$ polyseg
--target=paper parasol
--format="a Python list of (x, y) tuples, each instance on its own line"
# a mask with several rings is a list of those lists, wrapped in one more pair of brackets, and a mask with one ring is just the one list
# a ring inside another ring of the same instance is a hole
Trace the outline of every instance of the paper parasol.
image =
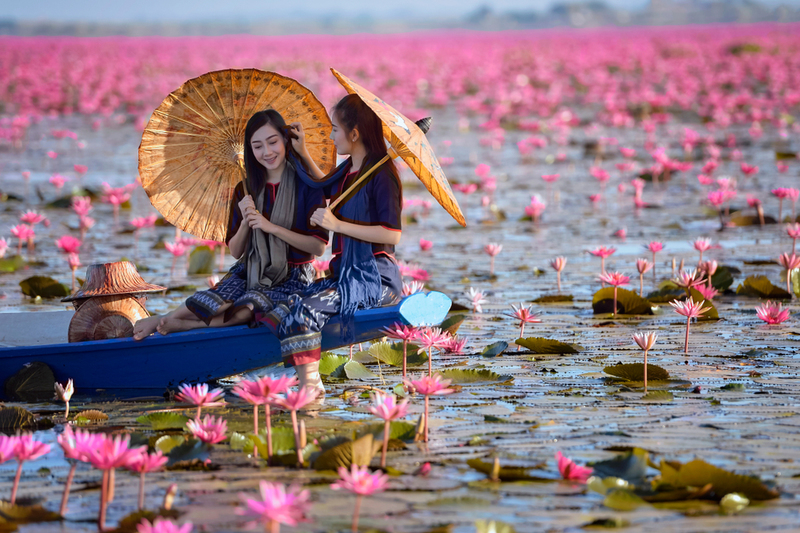
[(466, 222), (448, 181), (424, 133), (416, 123), (405, 117), (395, 109), (369, 91), (358, 85), (335, 69), (331, 69), (332, 73), (350, 94), (356, 94), (375, 112), (382, 121), (384, 137), (390, 144), (395, 153), (400, 156), (438, 202), (460, 225), (466, 227)]
[(336, 157), (333, 143), (330, 139), (331, 125), (327, 112), (311, 91), (294, 80), (275, 73), (252, 69), (210, 72), (190, 80), (169, 95), (153, 113), (144, 131), (139, 151), (139, 172), (142, 184), (153, 206), (173, 225), (199, 238), (220, 241), (225, 240), (234, 188), (244, 177), (242, 166), (244, 135), (247, 122), (254, 113), (271, 108), (279, 112), (288, 123), (300, 122), (305, 132), (305, 142), (312, 157), (325, 173), (335, 165)]

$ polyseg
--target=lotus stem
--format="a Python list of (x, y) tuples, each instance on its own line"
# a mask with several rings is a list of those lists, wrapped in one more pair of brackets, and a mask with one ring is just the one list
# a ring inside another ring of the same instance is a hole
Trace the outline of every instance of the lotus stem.
[(141, 510), (144, 508), (144, 497), (145, 491), (144, 493), (145, 481), (145, 472), (140, 472), (140, 478), (138, 498), (138, 509)]
[(612, 316), (616, 316), (617, 310), (617, 291), (618, 287), (614, 285), (614, 288), (613, 308)]
[(197, 406), (196, 415), (196, 421), (199, 421), (200, 419), (202, 406), (200, 405)]
[(685, 342), (684, 353), (688, 355), (689, 354), (688, 347), (689, 332), (691, 320), (691, 317), (687, 317), (687, 322), (685, 336)]
[(640, 297), (643, 297), (643, 280), (644, 274), (642, 273), (640, 273)]
[(402, 376), (405, 381), (407, 369), (407, 347), (408, 341), (404, 339), (403, 342), (403, 355)]
[(107, 507), (107, 494), (109, 482), (109, 470), (104, 470), (102, 475), (101, 492), (101, 497), (98, 521), (98, 531), (102, 533), (105, 529), (105, 522)]
[(795, 255), (796, 251), (796, 238), (793, 238), (793, 242), (792, 255)]
[(656, 281), (657, 281), (656, 274), (656, 252), (652, 252), (653, 262), (653, 277), (654, 289), (655, 291)]
[(790, 296), (790, 299), (792, 296), (792, 292), (790, 288), (791, 274), (792, 270), (787, 270), (786, 280), (787, 290)]
[(363, 496), (359, 495), (356, 495), (356, 502), (355, 502), (353, 518), (351, 531), (354, 533), (357, 533), (358, 529), (359, 515), (361, 503)]
[(295, 443), (297, 451), (298, 467), (303, 468), (303, 461), (302, 448), (300, 445), (300, 439), (298, 423), (297, 414), (297, 410), (292, 410), (291, 413), (292, 422), (295, 439)]
[(254, 434), (258, 436), (258, 404), (254, 404), (253, 409), (253, 416)]
[(561, 272), (559, 271), (557, 271), (557, 289), (560, 294), (561, 291)]
[(390, 420), (385, 420), (384, 429), (382, 448), (381, 462), (380, 464), (381, 468), (386, 468), (386, 457), (388, 449), (388, 445), (390, 429)]
[[(69, 401), (66, 401), (65, 404), (66, 404), (65, 419), (68, 419), (69, 411)], [(73, 289), (74, 291), (74, 287), (73, 285)]]
[(779, 198), (779, 210), (778, 223), (780, 224), (782, 221), (782, 203), (783, 199), (781, 198)]
[(493, 255), (490, 259), (490, 276), (494, 276), (494, 272), (495, 262), (494, 257)]
[(265, 419), (267, 442), (267, 459), (268, 465), (272, 461), (273, 448), (271, 428), (271, 407), (268, 403), (265, 406)]
[(425, 395), (424, 407), (425, 411), (425, 419), (424, 438), (424, 442), (428, 443), (429, 439), (429, 395)]
[(62, 497), (59, 513), (63, 518), (66, 512), (69, 496), (71, 486), (78, 463), (74, 462), (71, 466), (66, 480), (65, 485), (64, 491)]
[(765, 224), (763, 209), (761, 205), (758, 205), (756, 208), (759, 219), (760, 225), (763, 227)]
[[(522, 321), (520, 323), (520, 329), (519, 338), (524, 338), (524, 333), (525, 323), (526, 322)], [(521, 347), (520, 345), (517, 345), (517, 351), (519, 351)]]
[(113, 468), (109, 470), (108, 487), (108, 494), (107, 498), (109, 503), (113, 502), (115, 495), (115, 469)]
[(266, 523), (265, 524), (264, 529), (265, 533), (279, 533), (280, 529), (280, 522), (271, 519)]
[(647, 391), (647, 362), (648, 350), (645, 350), (644, 353), (644, 392), (646, 395)]
[(433, 376), (432, 375), (432, 346), (428, 351), (428, 363), (429, 377)]
[[(601, 257), (601, 275), (605, 273), (605, 257)], [(605, 286), (604, 282), (603, 285), (604, 286)]]
[(13, 506), (15, 503), (19, 483), (21, 476), (23, 461), (19, 461), (15, 476), (10, 499), (10, 502)]
[(112, 204), (113, 208), (113, 217), (114, 227), (118, 226), (119, 216), (119, 212), (120, 208), (118, 204)]
[(75, 290), (75, 280), (76, 282), (75, 268), (71, 269), (71, 292), (74, 292)]

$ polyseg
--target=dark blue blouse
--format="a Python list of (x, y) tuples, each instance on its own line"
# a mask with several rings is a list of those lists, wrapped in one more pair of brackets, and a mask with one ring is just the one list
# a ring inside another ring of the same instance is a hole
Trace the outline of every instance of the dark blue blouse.
[[(327, 244), (329, 239), (329, 232), (317, 226), (309, 226), (309, 219), (316, 209), (325, 207), (325, 195), (323, 189), (313, 189), (304, 184), (301, 180), (297, 178), (296, 189), (296, 216), (291, 230), (299, 234), (314, 236)], [(231, 212), (226, 239), (227, 244), (238, 230), (243, 219), (238, 203), (244, 198), (243, 184), (240, 182), (234, 190), (231, 207)], [(260, 211), (265, 217), (269, 219), (280, 183), (267, 183), (264, 198), (264, 203)], [(313, 255), (289, 245), (287, 259), (289, 264), (295, 265), (308, 263), (315, 259)]]

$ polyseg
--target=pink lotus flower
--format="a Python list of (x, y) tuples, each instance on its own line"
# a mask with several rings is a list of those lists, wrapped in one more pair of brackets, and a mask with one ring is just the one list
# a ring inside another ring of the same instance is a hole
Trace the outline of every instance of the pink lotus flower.
[(91, 199), (89, 196), (73, 196), (71, 200), (72, 206), (73, 211), (81, 217), (85, 217), (92, 210)]
[(654, 267), (654, 263), (650, 262), (645, 258), (638, 258), (636, 261), (637, 271), (639, 272), (640, 282), (640, 296), (643, 296), (643, 278), (644, 274)]
[(263, 376), (253, 381), (243, 380), (236, 384), (233, 389), (234, 393), (253, 405), (254, 411), (253, 421), (254, 427), (254, 434), (258, 435), (258, 405), (265, 405), (265, 423), (267, 438), (267, 462), (271, 460), (273, 448), (272, 443), (271, 420), (271, 408), (270, 404), (278, 399), (278, 394), (283, 394), (291, 387), (297, 385), (298, 381), (296, 377), (281, 376), (277, 378), (270, 376)]
[(8, 241), (4, 238), (0, 238), (0, 258), (3, 258), (8, 248)]
[(783, 173), (787, 172), (789, 168), (788, 164), (785, 163), (781, 161), (780, 161), (776, 163), (776, 168), (778, 172)]
[(405, 325), (400, 323), (396, 323), (391, 326), (382, 330), (385, 335), (390, 338), (400, 340), (403, 342), (403, 357), (402, 376), (405, 380), (407, 367), (407, 346), (409, 341), (414, 340), (417, 336), (417, 330), (412, 326)]
[(787, 291), (791, 296), (792, 292), (790, 286), (791, 276), (791, 272), (795, 269), (800, 268), (800, 257), (797, 257), (794, 253), (790, 256), (785, 253), (779, 256), (779, 262), (787, 271), (786, 277)]
[(389, 480), (388, 476), (380, 472), (370, 474), (367, 466), (361, 467), (352, 463), (350, 471), (345, 467), (340, 467), (338, 471), (340, 478), (338, 481), (330, 485), (331, 490), (339, 490), (344, 489), (356, 495), (356, 501), (352, 524), (352, 530), (354, 533), (358, 531), (358, 526), (359, 512), (362, 498), (385, 490)]
[(424, 283), (417, 281), (412, 281), (410, 282), (403, 282), (402, 296), (406, 297), (416, 293), (423, 292), (425, 287)]
[[(66, 512), (71, 485), (79, 461), (84, 462), (89, 462), (89, 457), (93, 450), (99, 447), (105, 438), (102, 434), (91, 433), (87, 431), (79, 429), (73, 432), (72, 426), (66, 423), (63, 433), (57, 436), (57, 440), (63, 451), (66, 459), (70, 460), (70, 469), (66, 480), (61, 502), (59, 514), (64, 516)], [(0, 452), (0, 462), (2, 462), (2, 452)]]
[(691, 296), (687, 300), (682, 302), (677, 300), (669, 302), (674, 308), (677, 313), (687, 317), (687, 321), (685, 339), (684, 353), (688, 355), (688, 347), (689, 329), (692, 318), (697, 318), (701, 316), (706, 312), (711, 309), (711, 307), (701, 308), (704, 302), (694, 302)]
[(81, 239), (84, 239), (87, 231), (93, 227), (96, 221), (91, 217), (87, 216), (83, 216), (79, 218), (79, 227), (80, 231)]
[(604, 273), (599, 276), (599, 279), (603, 282), (613, 286), (614, 288), (613, 310), (612, 314), (616, 315), (617, 303), (617, 291), (619, 286), (629, 284), (630, 278), (618, 272), (612, 273)]
[(495, 258), (502, 250), (502, 245), (494, 243), (484, 245), (484, 252), (490, 256), (490, 275), (494, 276), (494, 266)]
[(141, 453), (131, 456), (125, 466), (126, 469), (140, 474), (140, 478), (138, 507), (140, 510), (144, 508), (144, 497), (145, 475), (147, 473), (157, 471), (163, 468), (168, 461), (167, 457), (163, 455), (161, 451), (157, 451), (152, 454), (142, 451)]
[(620, 149), (620, 153), (626, 158), (633, 158), (636, 154), (636, 150), (632, 148), (628, 148), (622, 147)]
[[(144, 217), (135, 218), (130, 221), (130, 223), (136, 230), (140, 230), (144, 228), (154, 227), (155, 223), (157, 219), (157, 215), (154, 214)], [(217, 241), (210, 241), (215, 243)]]
[(780, 324), (788, 319), (790, 315), (790, 309), (782, 309), (782, 304), (779, 302), (768, 301), (755, 308), (758, 317), (769, 325)]
[[(14, 480), (10, 499), (10, 503), (14, 505), (21, 475), (23, 462), (35, 460), (49, 453), (50, 449), (50, 445), (34, 440), (32, 434), (22, 434), (10, 438), (10, 444), (6, 441), (5, 447), (13, 446), (13, 456), (18, 462), (18, 466)], [(0, 452), (3, 456), (0, 462), (4, 462), (7, 458), (6, 454), (8, 450), (2, 450), (3, 446), (0, 446)]]
[(563, 256), (558, 256), (550, 261), (550, 265), (557, 273), (557, 288), (560, 293), (561, 291), (561, 273), (565, 267), (567, 262), (567, 258)]
[(452, 354), (461, 354), (466, 344), (466, 339), (458, 338), (454, 336), (451, 336), (442, 347), (445, 353)]
[[(245, 507), (237, 507), (236, 513), (243, 516), (255, 517), (264, 524), (266, 531), (277, 532), (279, 528), (274, 524), (283, 524), (295, 527), (298, 523), (310, 521), (306, 516), (310, 509), (310, 494), (308, 490), (300, 490), (299, 486), (293, 485), (287, 489), (284, 485), (263, 480), (259, 482), (260, 499), (249, 498), (246, 493), (240, 493), (239, 496)], [(246, 527), (253, 528), (257, 527), (258, 523), (254, 521), (248, 523)]]
[(217, 388), (210, 390), (208, 384), (198, 384), (193, 386), (186, 384), (179, 385), (179, 392), (175, 395), (175, 399), (180, 402), (187, 403), (192, 406), (196, 406), (197, 410), (195, 419), (199, 421), (202, 407), (216, 407), (224, 405), (224, 390)]
[(369, 411), (374, 415), (384, 420), (384, 429), (381, 462), (381, 468), (386, 468), (386, 458), (388, 447), (390, 429), (390, 425), (393, 420), (397, 420), (406, 416), (408, 412), (408, 398), (397, 404), (395, 395), (390, 395), (370, 393), (370, 397), (373, 405), (369, 407)]
[(51, 159), (55, 159), (58, 157), (58, 153), (54, 151), (50, 150), (52, 151), (49, 151), (45, 154)]
[(137, 533), (191, 533), (193, 526), (192, 522), (187, 522), (180, 526), (179, 526), (167, 518), (156, 517), (152, 524), (145, 518), (137, 525)]
[(519, 338), (524, 338), (524, 328), (527, 323), (540, 323), (542, 322), (538, 314), (532, 311), (532, 307), (523, 305), (521, 302), (517, 308), (514, 304), (511, 304), (513, 312), (507, 315), (519, 321), (519, 327), (520, 329)]
[(594, 204), (596, 204), (602, 200), (602, 194), (597, 193), (599, 194), (593, 194), (589, 195), (589, 197), (590, 201)]
[(429, 376), (432, 372), (432, 351), (434, 348), (439, 349), (443, 348), (446, 344), (450, 336), (448, 332), (443, 332), (440, 328), (432, 327), (428, 327), (417, 330), (417, 340), (419, 341), (420, 351), (427, 351), (428, 355)]
[(77, 254), (82, 244), (82, 241), (70, 235), (64, 235), (54, 242), (57, 246), (63, 253), (70, 254)]
[(482, 313), (482, 305), (489, 303), (483, 292), (472, 287), (471, 287), (465, 292), (470, 300), (470, 304), (472, 307), (474, 312), (478, 313)]
[(691, 271), (682, 271), (678, 273), (678, 277), (672, 281), (679, 287), (688, 291), (692, 288), (703, 284), (705, 280), (702, 275), (696, 268)]
[(590, 174), (597, 179), (600, 183), (604, 185), (609, 180), (610, 176), (608, 172), (603, 169), (599, 167), (594, 166), (590, 168)]
[(532, 195), (531, 200), (529, 205), (525, 207), (524, 211), (526, 215), (531, 217), (531, 218), (534, 223), (538, 223), (539, 218), (546, 208), (546, 203), (537, 195)]
[(800, 239), (800, 223), (793, 223), (795, 224), (790, 224), (786, 226), (786, 230), (789, 237), (792, 238), (793, 242), (792, 254), (795, 254), (796, 248), (796, 242), (799, 237)]
[(695, 289), (702, 295), (705, 300), (712, 300), (718, 295), (718, 291), (714, 287), (710, 285), (701, 284), (696, 286)]
[(202, 420), (189, 420), (186, 425), (189, 432), (196, 438), (207, 444), (216, 444), (226, 439), (227, 421), (220, 417), (216, 418), (210, 415), (206, 415)]
[(286, 392), (285, 398), (279, 398), (275, 400), (275, 405), (279, 405), (285, 409), (290, 411), (294, 432), (298, 463), (298, 466), (302, 466), (304, 462), (303, 455), (303, 450), (301, 446), (298, 420), (297, 417), (297, 411), (303, 408), (316, 400), (319, 394), (318, 390), (310, 386), (301, 388), (297, 392), (291, 391)]
[(652, 348), (657, 340), (658, 336), (655, 332), (650, 332), (648, 333), (636, 333), (632, 335), (634, 341), (644, 352), (644, 392), (647, 393), (647, 357), (648, 353)]
[(488, 164), (480, 163), (475, 169), (475, 173), (479, 178), (484, 179), (488, 177), (491, 172), (491, 168)]
[[(704, 174), (700, 174), (699, 176), (698, 174), (698, 180), (700, 184), (706, 186), (714, 184), (715, 180), (712, 176), (708, 176)], [(714, 203), (711, 199), (710, 194), (709, 196), (709, 200), (712, 204)]]
[(433, 246), (433, 242), (430, 241), (423, 238), (421, 238), (419, 242), (419, 246), (421, 251), (426, 251), (430, 250)]
[(614, 236), (619, 238), (623, 240), (624, 241), (625, 240), (627, 236), (627, 232), (626, 228), (621, 228), (614, 233)]
[(782, 203), (785, 198), (789, 198), (791, 195), (788, 188), (780, 188), (772, 189), (771, 193), (779, 199), (779, 208), (778, 223), (782, 222)]
[(11, 228), (10, 232), (13, 236), (17, 237), (19, 241), (18, 248), (18, 254), (21, 253), (21, 249), (22, 243), (27, 241), (35, 237), (35, 233), (34, 228), (30, 226), (25, 224), (20, 224)]
[(85, 165), (78, 164), (74, 164), (73, 168), (75, 172), (82, 176), (83, 175), (88, 171), (88, 167)]
[(557, 181), (560, 177), (560, 174), (556, 173), (557, 174), (544, 174), (540, 177), (546, 182), (549, 183), (553, 183)]
[(98, 521), (98, 527), (101, 532), (105, 529), (105, 520), (109, 495), (113, 493), (113, 479), (110, 473), (115, 469), (124, 467), (133, 455), (139, 454), (146, 450), (146, 446), (130, 449), (130, 435), (103, 438), (98, 447), (90, 451), (88, 459), (95, 468), (103, 471), (101, 490), (101, 497)]
[(740, 165), (740, 166), (742, 173), (746, 176), (750, 176), (755, 174), (759, 172), (759, 167), (754, 165), (750, 165), (744, 162), (743, 161)]
[(588, 252), (589, 253), (601, 259), (601, 274), (605, 273), (605, 259), (612, 255), (616, 252), (616, 248), (602, 246)]
[(419, 379), (415, 380), (410, 378), (403, 381), (406, 387), (415, 392), (421, 394), (425, 397), (424, 403), (425, 409), (425, 424), (424, 441), (428, 443), (429, 437), (429, 398), (433, 395), (447, 395), (456, 391), (447, 387), (451, 384), (451, 380), (442, 379), (444, 378), (438, 373), (427, 376), (421, 375)]
[(34, 226), (39, 223), (46, 220), (46, 217), (34, 211), (28, 211), (20, 216), (20, 221), (31, 226)]
[(187, 250), (186, 246), (184, 244), (180, 243), (165, 242), (165, 247), (173, 256), (177, 257), (181, 256), (185, 254)]
[(572, 481), (576, 481), (580, 483), (585, 483), (592, 474), (593, 470), (592, 468), (584, 467), (578, 465), (573, 461), (562, 455), (560, 451), (555, 454), (559, 471), (564, 480)]
[(49, 182), (55, 186), (58, 190), (62, 189), (68, 178), (65, 177), (59, 174), (54, 174), (49, 178)]
[(72, 379), (68, 379), (67, 383), (63, 386), (57, 382), (54, 385), (55, 395), (54, 399), (58, 399), (65, 402), (66, 408), (65, 418), (68, 418), (69, 410), (69, 402), (74, 392), (74, 384)]
[(695, 249), (700, 253), (700, 257), (699, 262), (703, 262), (703, 253), (712, 247), (711, 244), (711, 240), (707, 238), (698, 238), (692, 243)]

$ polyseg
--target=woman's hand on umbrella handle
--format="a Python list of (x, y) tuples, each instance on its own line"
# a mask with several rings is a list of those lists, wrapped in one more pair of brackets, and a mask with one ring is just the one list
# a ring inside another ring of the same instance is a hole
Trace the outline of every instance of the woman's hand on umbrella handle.
[(246, 195), (243, 199), (239, 201), (238, 205), (243, 217), (247, 218), (248, 214), (251, 212), (257, 213), (254, 202), (251, 195)]
[(297, 136), (291, 139), (292, 146), (296, 152), (302, 156), (305, 156), (307, 148), (305, 144), (305, 135), (303, 127), (300, 122), (294, 122), (288, 125), (290, 130)]
[(246, 222), (251, 229), (259, 229), (265, 233), (269, 234), (273, 232), (275, 225), (268, 220), (263, 216), (255, 211), (251, 211), (245, 218)]
[(310, 222), (312, 226), (318, 226), (330, 231), (338, 232), (339, 223), (339, 219), (334, 215), (329, 207), (319, 208), (311, 215)]

